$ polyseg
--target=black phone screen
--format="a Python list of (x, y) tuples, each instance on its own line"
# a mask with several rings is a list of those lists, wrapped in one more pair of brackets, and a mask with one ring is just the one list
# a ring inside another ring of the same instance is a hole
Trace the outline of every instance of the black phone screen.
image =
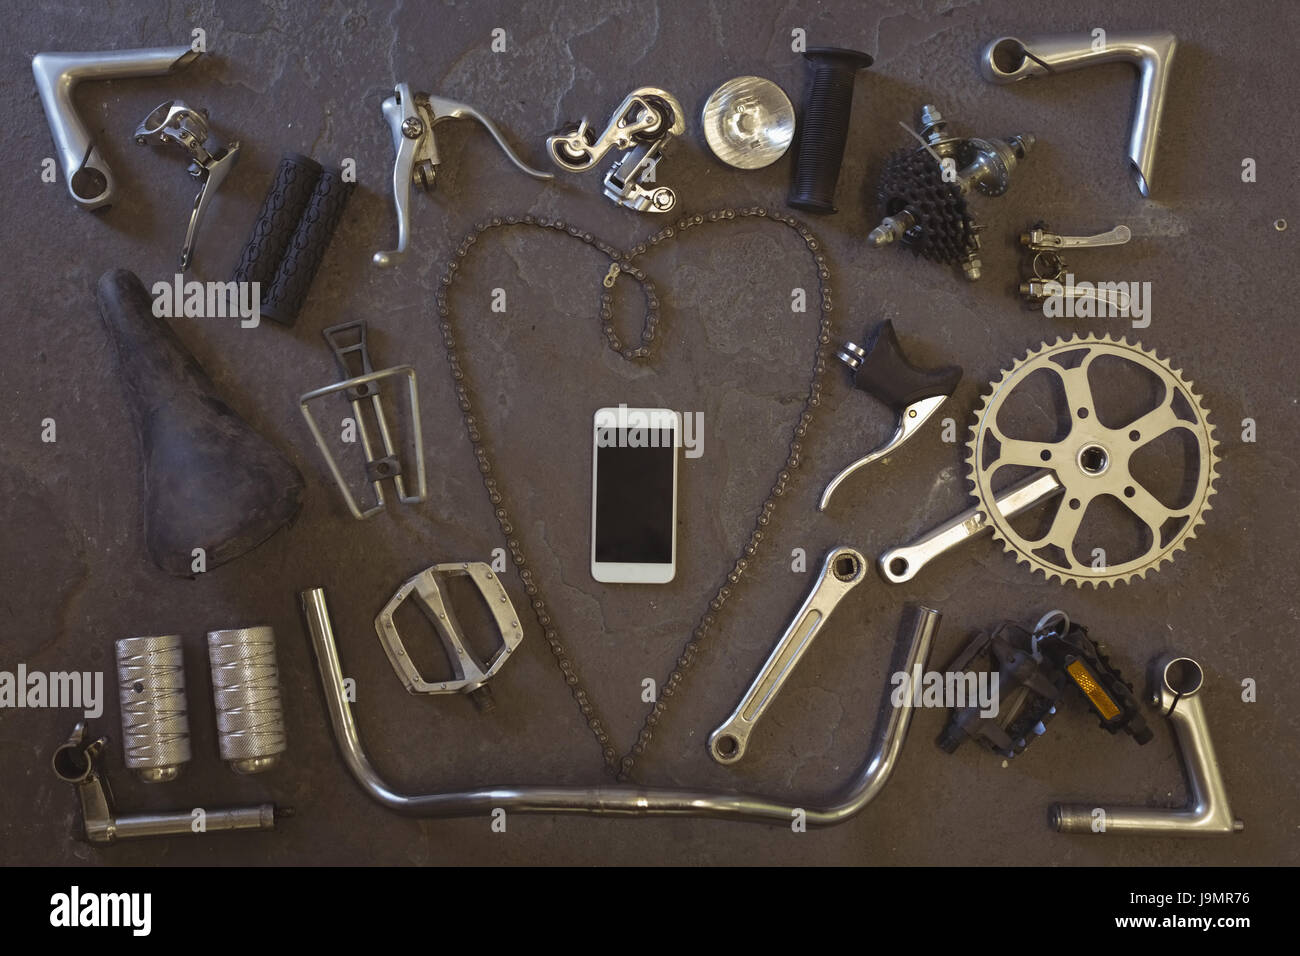
[(671, 564), (673, 559), (674, 459), (676, 452), (675, 429), (662, 429), (602, 427), (596, 430), (595, 532), (595, 558), (596, 562)]

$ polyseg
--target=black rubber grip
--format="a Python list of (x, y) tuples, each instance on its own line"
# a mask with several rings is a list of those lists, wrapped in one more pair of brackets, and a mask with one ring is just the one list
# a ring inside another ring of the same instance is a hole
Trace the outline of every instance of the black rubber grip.
[(306, 156), (291, 152), (283, 157), (234, 272), (234, 282), (259, 282), (263, 290), (270, 284), (309, 203), (322, 171), (320, 164)]
[(263, 316), (285, 325), (293, 325), (310, 289), (311, 284), (339, 223), (355, 183), (344, 181), (340, 172), (328, 170), (322, 173), (269, 289), (263, 292), (261, 311)]
[(935, 369), (922, 369), (912, 364), (903, 353), (891, 321), (885, 320), (872, 331), (863, 349), (866, 353), (853, 376), (856, 385), (900, 413), (911, 404), (921, 399), (941, 395), (952, 395), (964, 371), (958, 366), (947, 366)]
[(812, 66), (813, 74), (805, 96), (803, 112), (798, 124), (799, 132), (792, 185), (787, 201), (790, 206), (814, 213), (831, 214), (837, 211), (833, 202), (848, 132), (856, 72), (873, 64), (872, 58), (864, 53), (840, 48), (818, 47), (804, 52)]

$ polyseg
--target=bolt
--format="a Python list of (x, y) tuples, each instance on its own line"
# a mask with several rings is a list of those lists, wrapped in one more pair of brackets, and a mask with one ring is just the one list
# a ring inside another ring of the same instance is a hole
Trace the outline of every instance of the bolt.
[(916, 226), (916, 220), (909, 210), (905, 209), (894, 216), (887, 217), (875, 228), (868, 234), (868, 243), (875, 248), (881, 248), (902, 238), (908, 230)]
[(920, 114), (920, 134), (931, 146), (944, 138), (947, 124), (937, 107), (927, 104), (922, 106)]
[(424, 124), (422, 120), (417, 117), (408, 117), (403, 122), (401, 126), (401, 131), (404, 136), (409, 139), (418, 139), (424, 132)]
[(1034, 134), (1028, 133), (1010, 137), (1007, 141), (1014, 151), (1017, 159), (1023, 159), (1028, 152), (1032, 150), (1036, 143), (1036, 138)]

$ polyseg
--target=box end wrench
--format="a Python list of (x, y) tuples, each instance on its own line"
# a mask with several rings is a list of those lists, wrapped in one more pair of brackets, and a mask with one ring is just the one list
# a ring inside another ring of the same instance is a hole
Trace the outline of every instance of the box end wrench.
[(750, 734), (840, 601), (864, 579), (867, 562), (863, 555), (852, 548), (838, 546), (827, 555), (817, 581), (746, 693), (729, 718), (709, 736), (709, 751), (714, 760), (722, 764), (734, 764), (744, 756)]

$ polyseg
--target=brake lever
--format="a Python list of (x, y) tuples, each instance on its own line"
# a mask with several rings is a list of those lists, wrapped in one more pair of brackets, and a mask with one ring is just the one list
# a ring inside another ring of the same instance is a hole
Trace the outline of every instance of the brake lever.
[(1070, 248), (1093, 248), (1127, 244), (1131, 238), (1131, 229), (1125, 225), (1119, 225), (1105, 232), (1089, 236), (1063, 236), (1048, 231), (1040, 224), (1021, 236), (1021, 244), (1034, 252)]
[(961, 378), (962, 370), (959, 366), (947, 366), (936, 369), (920, 369), (907, 359), (899, 343), (891, 321), (886, 319), (873, 330), (864, 347), (848, 341), (837, 355), (852, 371), (855, 386), (871, 394), (894, 410), (897, 417), (894, 433), (888, 440), (846, 467), (827, 484), (817, 509), (824, 512), (835, 490), (855, 472), (895, 451), (915, 434), (941, 404), (950, 397)]
[(410, 193), (413, 182), (429, 193), (435, 188), (437, 168), (440, 163), (434, 131), (436, 125), (447, 120), (465, 118), (475, 120), (484, 126), (508, 158), (521, 172), (540, 180), (551, 180), (554, 174), (532, 168), (515, 153), (497, 126), (486, 116), (472, 106), (445, 98), (424, 93), (412, 93), (408, 83), (398, 83), (392, 95), (383, 101), (382, 112), (392, 135), (395, 153), (392, 186), (398, 225), (397, 249), (376, 252), (372, 259), (377, 266), (389, 267), (401, 260), (407, 252), (411, 228)]

